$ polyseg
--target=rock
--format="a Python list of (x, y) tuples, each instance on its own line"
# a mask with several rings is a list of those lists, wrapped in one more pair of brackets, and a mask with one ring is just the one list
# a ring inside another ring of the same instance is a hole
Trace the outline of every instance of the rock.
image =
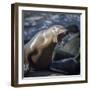
[(73, 75), (80, 74), (80, 63), (79, 63), (73, 58), (67, 58), (69, 59), (64, 59), (52, 62), (50, 65), (50, 70), (52, 71), (61, 73), (67, 75)]
[(74, 33), (76, 34), (72, 34), (69, 36), (70, 35), (65, 36), (61, 42), (57, 44), (54, 50), (55, 54), (54, 60), (60, 60), (61, 59), (73, 57), (79, 52), (80, 48), (80, 38), (79, 33)]

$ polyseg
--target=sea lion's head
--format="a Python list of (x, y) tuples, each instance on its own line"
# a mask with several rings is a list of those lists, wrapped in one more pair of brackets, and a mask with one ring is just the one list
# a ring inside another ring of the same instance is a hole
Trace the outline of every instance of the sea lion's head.
[(57, 38), (55, 41), (58, 42), (59, 41), (66, 35), (67, 31), (67, 30), (64, 26), (60, 25), (54, 25), (50, 28), (53, 28), (51, 29), (53, 33)]
[(60, 25), (55, 25), (52, 27), (52, 31), (57, 35), (61, 34), (65, 34), (67, 30), (66, 29), (64, 26)]

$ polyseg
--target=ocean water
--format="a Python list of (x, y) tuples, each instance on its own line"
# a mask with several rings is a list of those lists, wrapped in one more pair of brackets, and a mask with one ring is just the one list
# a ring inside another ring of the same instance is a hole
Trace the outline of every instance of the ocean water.
[(24, 44), (28, 42), (36, 33), (42, 30), (43, 30), (47, 29), (53, 25), (63, 25), (64, 27), (68, 27), (70, 25), (76, 25), (80, 30), (80, 14), (73, 13), (75, 14), (69, 13), (55, 12), (50, 12), (36, 11), (28, 11), (24, 10), (26, 11), (23, 10), (22, 12), (23, 20), (22, 25), (23, 23), (23, 30), (24, 34), (23, 32), (24, 40)]

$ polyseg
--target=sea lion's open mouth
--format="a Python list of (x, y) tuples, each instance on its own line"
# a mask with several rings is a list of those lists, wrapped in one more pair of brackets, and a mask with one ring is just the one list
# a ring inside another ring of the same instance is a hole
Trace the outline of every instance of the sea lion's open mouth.
[(60, 42), (66, 35), (66, 33), (61, 33), (63, 34), (59, 34), (57, 38), (58, 42)]

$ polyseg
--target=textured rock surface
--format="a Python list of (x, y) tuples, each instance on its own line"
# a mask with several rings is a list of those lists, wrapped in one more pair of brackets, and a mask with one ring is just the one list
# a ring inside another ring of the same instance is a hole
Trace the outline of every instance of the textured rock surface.
[(56, 54), (55, 58), (53, 59), (58, 60), (66, 58), (74, 57), (79, 53), (80, 47), (80, 37), (78, 33), (74, 34), (73, 34), (69, 36), (68, 34), (65, 38), (64, 36), (63, 40), (59, 43), (58, 42), (54, 50)]

